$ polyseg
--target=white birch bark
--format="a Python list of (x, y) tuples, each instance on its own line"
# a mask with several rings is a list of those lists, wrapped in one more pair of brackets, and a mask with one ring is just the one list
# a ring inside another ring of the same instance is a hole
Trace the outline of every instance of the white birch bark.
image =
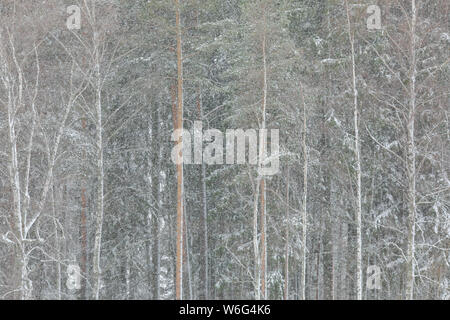
[[(93, 264), (93, 299), (97, 300), (100, 298), (101, 282), (101, 254), (102, 232), (104, 213), (104, 173), (103, 150), (103, 134), (102, 111), (102, 87), (101, 64), (100, 41), (98, 33), (98, 30), (95, 30), (93, 40), (94, 59), (95, 103), (96, 129), (96, 143), (97, 161), (96, 172), (97, 184), (95, 230), (94, 241)], [(92, 18), (95, 22), (95, 3), (92, 8)]]
[(407, 196), (408, 208), (408, 245), (406, 266), (407, 271), (406, 278), (406, 300), (413, 300), (414, 296), (414, 278), (415, 268), (414, 264), (415, 254), (415, 230), (416, 208), (416, 184), (415, 179), (416, 175), (415, 154), (415, 120), (416, 98), (416, 51), (415, 47), (416, 43), (415, 38), (416, 20), (417, 16), (416, 7), (416, 1), (412, 0), (412, 14), (410, 26), (410, 54), (411, 60), (410, 71), (409, 106), (407, 122), (407, 156), (406, 160), (407, 168), (408, 190)]
[(253, 280), (254, 292), (254, 296), (255, 300), (260, 300), (260, 269), (259, 264), (260, 266), (259, 256), (260, 256), (259, 252), (258, 229), (258, 196), (259, 194), (260, 180), (258, 176), (255, 185), (253, 205), (254, 206), (253, 215), (253, 243), (254, 265), (254, 273)]
[[(264, 2), (263, 7), (263, 23), (262, 46), (263, 72), (263, 89), (262, 112), (262, 120), (260, 133), (259, 150), (260, 151), (259, 158), (259, 164), (261, 168), (265, 165), (265, 159), (267, 150), (265, 148), (267, 140), (266, 127), (266, 116), (267, 94), (267, 70), (266, 41), (267, 26), (266, 17), (266, 5)], [(261, 191), (261, 201), (260, 205), (261, 215), (260, 221), (261, 227), (261, 291), (262, 300), (267, 298), (267, 256), (266, 233), (266, 193), (265, 180), (264, 176), (261, 176)]]
[(97, 83), (96, 92), (96, 115), (97, 119), (96, 128), (96, 139), (97, 161), (96, 175), (97, 177), (97, 198), (95, 234), (94, 243), (93, 272), (93, 299), (98, 300), (100, 296), (101, 282), (101, 269), (100, 265), (101, 253), (102, 231), (104, 211), (104, 178), (103, 155), (102, 113), (101, 90), (100, 67), (98, 58), (98, 50), (96, 50), (97, 57), (96, 70)]
[(290, 171), (288, 166), (287, 175), (286, 196), (286, 227), (285, 260), (285, 273), (284, 294), (284, 300), (288, 300), (289, 298), (289, 247), (290, 249), (289, 243), (290, 239), (289, 238), (290, 234), (289, 233), (290, 226), (289, 207), (289, 185)]
[[(209, 295), (209, 261), (208, 256), (209, 252), (208, 245), (208, 220), (207, 222), (208, 214), (208, 208), (206, 180), (206, 164), (202, 161), (201, 169), (202, 173), (202, 186), (203, 224), (203, 268), (202, 272), (203, 290), (204, 299), (208, 299)], [(200, 120), (203, 121), (203, 103), (202, 99), (201, 90), (199, 90), (198, 105), (200, 117)]]
[(360, 143), (358, 119), (358, 94), (356, 80), (356, 66), (355, 59), (354, 38), (354, 34), (352, 33), (349, 9), (348, 4), (348, 0), (345, 1), (346, 6), (348, 29), (348, 35), (351, 48), (352, 74), (353, 103), (354, 111), (354, 118), (353, 116), (354, 123), (355, 145), (354, 149), (355, 154), (356, 176), (356, 234), (357, 241), (356, 248), (356, 294), (357, 300), (362, 300), (362, 235), (361, 228), (362, 230), (361, 221), (362, 212), (361, 197), (361, 171), (360, 148)]
[(304, 98), (304, 91), (302, 86), (300, 83), (301, 91), (301, 95), (303, 106), (303, 123), (302, 146), (304, 158), (303, 161), (303, 190), (302, 213), (302, 248), (301, 255), (302, 259), (301, 280), (301, 293), (300, 295), (302, 300), (306, 300), (306, 268), (307, 234), (307, 202), (308, 162), (307, 132), (307, 119), (306, 104)]

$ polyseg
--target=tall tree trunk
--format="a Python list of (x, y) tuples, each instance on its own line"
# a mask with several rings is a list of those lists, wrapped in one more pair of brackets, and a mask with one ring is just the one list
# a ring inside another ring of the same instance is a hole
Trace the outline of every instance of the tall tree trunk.
[(159, 281), (160, 271), (160, 243), (159, 236), (160, 238), (159, 231), (159, 215), (154, 215), (152, 221), (152, 231), (151, 233), (153, 238), (152, 253), (152, 270), (151, 274), (152, 290), (152, 300), (160, 300), (160, 285)]
[[(202, 207), (203, 211), (202, 222), (202, 251), (203, 259), (200, 274), (201, 272), (201, 277), (200, 277), (203, 288), (201, 290), (200, 299), (209, 299), (209, 282), (208, 275), (209, 271), (208, 260), (208, 223), (207, 219), (208, 215), (207, 199), (206, 176), (206, 165), (202, 160), (201, 168), (202, 198)], [(202, 100), (201, 89), (199, 88), (197, 104), (200, 121), (203, 121), (203, 109)]]
[(177, 126), (175, 129), (181, 130), (178, 141), (179, 149), (178, 159), (176, 167), (177, 175), (177, 223), (176, 232), (177, 236), (176, 243), (177, 241), (176, 252), (176, 300), (182, 300), (182, 291), (183, 250), (183, 205), (184, 193), (183, 170), (183, 139), (182, 135), (183, 123), (183, 75), (182, 38), (180, 12), (180, 5), (179, 0), (175, 0), (176, 10), (176, 21), (177, 63), (177, 100), (178, 104), (177, 109)]
[(203, 209), (203, 240), (203, 261), (202, 280), (204, 288), (203, 289), (204, 299), (209, 299), (209, 260), (208, 255), (209, 257), (208, 236), (208, 216), (206, 180), (206, 167), (204, 163), (202, 163), (202, 187)]
[(266, 206), (265, 197), (266, 199), (265, 184), (265, 180), (263, 176), (261, 179), (261, 186), (260, 203), (261, 209), (260, 207), (261, 213), (260, 219), (261, 237), (261, 295), (262, 299), (267, 299), (267, 289), (266, 285), (267, 279), (266, 271), (267, 267), (267, 257), (266, 234), (266, 216), (265, 212)]
[(346, 254), (348, 250), (348, 226), (345, 222), (340, 224), (340, 239), (339, 243), (340, 253), (340, 281), (341, 285), (339, 299), (348, 299), (348, 287), (347, 268), (348, 262), (346, 258)]
[(356, 83), (356, 69), (354, 43), (354, 35), (351, 29), (350, 14), (348, 4), (348, 0), (345, 1), (346, 7), (348, 30), (348, 36), (351, 47), (352, 69), (352, 81), (354, 104), (354, 122), (355, 144), (356, 176), (357, 174), (356, 183), (357, 190), (356, 203), (356, 224), (357, 242), (356, 249), (357, 253), (356, 262), (356, 294), (357, 300), (362, 300), (362, 245), (361, 218), (362, 214), (361, 195), (361, 173), (360, 150), (360, 143), (358, 121), (358, 95)]
[(321, 242), (322, 240), (320, 236), (320, 241), (318, 244), (317, 260), (316, 281), (316, 300), (319, 300), (320, 294), (320, 264), (321, 260), (320, 259), (321, 253), (321, 249), (322, 245)]
[(96, 45), (95, 49), (96, 63), (96, 102), (96, 138), (97, 160), (97, 166), (96, 170), (97, 180), (97, 199), (96, 226), (94, 244), (93, 271), (93, 297), (96, 301), (100, 298), (101, 282), (101, 269), (100, 265), (101, 253), (102, 231), (104, 211), (104, 174), (103, 151), (103, 137), (102, 110), (101, 89), (100, 60), (100, 56), (97, 36), (94, 36)]
[(286, 196), (286, 226), (285, 259), (285, 271), (284, 292), (284, 300), (288, 300), (289, 298), (289, 240), (290, 242), (289, 235), (290, 220), (289, 213), (289, 177), (290, 171), (288, 166), (287, 175)]
[(412, 0), (412, 12), (410, 36), (410, 48), (411, 62), (409, 79), (410, 89), (408, 120), (407, 127), (407, 156), (406, 160), (407, 166), (408, 191), (407, 195), (408, 209), (408, 245), (406, 267), (407, 265), (406, 284), (406, 299), (413, 300), (414, 296), (414, 270), (415, 248), (415, 230), (416, 208), (416, 186), (415, 179), (416, 175), (415, 160), (415, 120), (416, 98), (416, 62), (415, 39), (416, 17), (417, 17), (416, 8), (416, 1)]
[(254, 261), (254, 275), (253, 280), (254, 292), (254, 296), (255, 300), (260, 300), (260, 270), (259, 263), (260, 265), (259, 257), (259, 253), (258, 230), (258, 199), (260, 184), (259, 177), (258, 177), (255, 185), (253, 205), (254, 206), (253, 217), (253, 239)]
[[(263, 166), (265, 162), (266, 150), (265, 149), (267, 137), (265, 132), (266, 128), (266, 115), (267, 93), (267, 79), (266, 34), (266, 7), (264, 2), (263, 7), (263, 24), (262, 47), (263, 69), (263, 89), (262, 112), (262, 121), (260, 135), (260, 141), (259, 145), (260, 149), (260, 166)], [(266, 288), (267, 276), (266, 272), (267, 266), (267, 256), (266, 233), (266, 195), (265, 180), (264, 176), (261, 176), (260, 205), (261, 243), (261, 291), (262, 299), (267, 299), (267, 286)]]
[(61, 245), (59, 237), (58, 228), (57, 217), (56, 215), (55, 200), (54, 183), (52, 180), (51, 191), (51, 197), (52, 209), (53, 223), (55, 236), (54, 243), (54, 247), (56, 251), (57, 255), (56, 268), (56, 277), (57, 299), (61, 301), (61, 294), (62, 290), (61, 285), (62, 280), (61, 271)]
[(125, 262), (125, 300), (130, 300), (131, 298), (131, 272), (130, 259), (131, 261), (130, 255), (130, 251), (129, 253), (130, 248), (127, 248), (128, 243), (125, 246), (125, 258), (124, 256)]
[(150, 172), (151, 176), (153, 207), (152, 205), (149, 211), (149, 215), (151, 215), (151, 224), (152, 246), (152, 270), (151, 274), (152, 282), (152, 297), (155, 301), (160, 299), (160, 285), (159, 281), (160, 271), (160, 236), (159, 232), (160, 226), (160, 212), (162, 207), (161, 202), (161, 183), (160, 178), (162, 150), (161, 137), (161, 129), (160, 125), (161, 117), (160, 113), (162, 113), (158, 105), (154, 113), (155, 117), (152, 117), (151, 143), (154, 155), (151, 162)]
[(183, 264), (187, 267), (185, 271), (187, 276), (186, 282), (189, 295), (189, 300), (193, 300), (194, 299), (193, 295), (192, 280), (191, 272), (190, 255), (190, 249), (188, 227), (188, 219), (186, 215), (186, 211), (184, 207), (184, 217), (183, 221), (184, 227), (184, 246), (183, 244), (185, 263)]
[(301, 299), (304, 300), (306, 299), (306, 254), (307, 248), (306, 244), (307, 234), (307, 192), (308, 170), (308, 160), (307, 137), (307, 130), (306, 105), (304, 97), (304, 91), (302, 85), (300, 84), (302, 102), (303, 104), (303, 123), (302, 146), (304, 158), (303, 169), (303, 190), (302, 213), (302, 258), (301, 281)]
[[(87, 283), (86, 279), (87, 271), (87, 231), (86, 218), (87, 208), (86, 189), (85, 184), (86, 182), (84, 177), (81, 183), (82, 183), (81, 190), (81, 214), (80, 218), (81, 244), (81, 272), (83, 276), (81, 289), (80, 294), (81, 300), (86, 298)], [(86, 128), (86, 121), (83, 117), (82, 122), (82, 127), (84, 131)], [(83, 160), (86, 161), (86, 153), (83, 149)]]
[(20, 299), (23, 300), (30, 300), (32, 297), (32, 283), (30, 279), (29, 278), (29, 273), (28, 266), (29, 258), (27, 253), (26, 252), (24, 247), (21, 248), (21, 249), (19, 261), (20, 279)]

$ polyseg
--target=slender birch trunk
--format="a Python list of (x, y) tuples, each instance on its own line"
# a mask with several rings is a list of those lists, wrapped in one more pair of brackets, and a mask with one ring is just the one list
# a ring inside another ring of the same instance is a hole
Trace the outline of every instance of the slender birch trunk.
[(254, 294), (255, 300), (260, 300), (260, 270), (259, 263), (260, 265), (259, 257), (259, 253), (258, 230), (258, 199), (260, 184), (260, 179), (258, 176), (255, 186), (254, 194), (254, 198), (253, 225), (253, 239), (254, 261), (254, 278), (253, 276)]
[(288, 300), (289, 298), (289, 240), (290, 242), (289, 235), (290, 220), (289, 213), (289, 177), (290, 171), (288, 166), (287, 175), (286, 196), (286, 233), (285, 254), (285, 273), (284, 294), (284, 300)]
[[(160, 220), (160, 214), (162, 206), (162, 197), (160, 191), (157, 198), (158, 206), (157, 211), (158, 209), (158, 214), (155, 218), (153, 229), (153, 235), (157, 237), (154, 240), (152, 252), (153, 270), (153, 300), (160, 300), (160, 271), (161, 267), (160, 256), (160, 241), (159, 237), (160, 237), (159, 231), (160, 227), (159, 218)], [(159, 184), (158, 187), (159, 189)]]
[[(87, 225), (86, 219), (87, 207), (86, 188), (85, 184), (86, 182), (84, 178), (82, 179), (81, 196), (81, 212), (80, 216), (81, 246), (81, 273), (85, 278), (87, 274)], [(84, 277), (82, 280), (82, 287), (80, 293), (81, 300), (86, 298), (87, 283)], [(82, 118), (82, 129), (85, 130), (86, 128), (86, 119)], [(86, 161), (86, 153), (83, 149), (83, 160)]]
[(102, 231), (104, 211), (104, 174), (103, 151), (103, 139), (102, 108), (101, 90), (102, 90), (100, 67), (100, 54), (97, 36), (94, 34), (95, 50), (95, 58), (96, 96), (96, 138), (97, 160), (97, 166), (96, 170), (97, 180), (97, 201), (96, 226), (94, 244), (93, 271), (93, 297), (96, 301), (100, 298), (101, 282), (101, 269), (100, 265), (101, 253)]
[(203, 277), (202, 281), (204, 282), (204, 298), (209, 299), (209, 261), (208, 254), (209, 256), (208, 239), (208, 220), (207, 222), (208, 213), (206, 185), (206, 167), (204, 163), (202, 163), (202, 181), (203, 215), (203, 271), (202, 273)]
[(57, 218), (55, 205), (56, 207), (55, 201), (54, 182), (52, 182), (51, 191), (51, 199), (52, 209), (53, 223), (55, 239), (54, 240), (54, 248), (56, 249), (57, 255), (56, 267), (57, 269), (56, 283), (57, 293), (58, 300), (61, 300), (61, 284), (62, 280), (61, 269), (61, 245), (59, 236)]
[(260, 207), (261, 213), (260, 217), (261, 239), (261, 295), (262, 299), (267, 299), (267, 286), (266, 288), (267, 276), (266, 272), (267, 266), (267, 256), (266, 233), (266, 200), (265, 180), (263, 176), (261, 180)]
[[(208, 284), (209, 282), (208, 275), (209, 271), (208, 260), (208, 223), (207, 218), (208, 214), (207, 199), (206, 176), (206, 165), (202, 160), (201, 169), (202, 197), (202, 207), (203, 211), (202, 222), (202, 232), (203, 236), (202, 243), (202, 250), (203, 260), (201, 270), (201, 281), (203, 286), (200, 298), (208, 299), (209, 295), (209, 288)], [(203, 123), (203, 110), (201, 89), (199, 87), (197, 106), (200, 119)]]
[(307, 234), (307, 192), (308, 170), (308, 160), (307, 137), (307, 121), (306, 104), (304, 98), (304, 91), (300, 83), (301, 89), (301, 95), (303, 106), (303, 124), (302, 145), (304, 158), (303, 169), (303, 190), (302, 213), (302, 258), (301, 281), (301, 299), (304, 300), (306, 299), (306, 254), (307, 248), (306, 244)]
[[(267, 93), (267, 73), (266, 40), (266, 7), (263, 3), (263, 23), (262, 46), (263, 72), (263, 89), (262, 112), (262, 119), (260, 135), (260, 141), (259, 145), (260, 151), (260, 166), (264, 166), (266, 152), (265, 147), (267, 138), (265, 130), (266, 130), (266, 115)], [(264, 176), (261, 176), (260, 204), (261, 244), (261, 291), (262, 299), (267, 299), (267, 286), (266, 288), (267, 276), (266, 272), (267, 266), (267, 256), (266, 233), (266, 195), (265, 180)]]
[[(162, 150), (161, 141), (161, 131), (160, 124), (161, 118), (160, 114), (161, 112), (159, 107), (157, 107), (155, 119), (152, 119), (152, 142), (153, 150), (157, 150), (157, 154), (153, 159), (152, 168), (149, 169), (152, 171), (152, 180), (151, 178), (153, 198), (155, 199), (154, 208), (150, 210), (149, 214), (152, 215), (152, 227), (151, 233), (153, 238), (152, 253), (152, 280), (153, 300), (160, 300), (160, 285), (159, 281), (160, 267), (160, 236), (159, 232), (160, 226), (160, 212), (162, 207), (161, 200), (161, 183), (160, 178)], [(150, 212), (153, 210), (153, 214)]]
[(361, 172), (360, 149), (360, 143), (358, 121), (358, 95), (356, 81), (356, 65), (355, 60), (354, 37), (351, 28), (350, 16), (348, 4), (348, 0), (346, 0), (346, 6), (348, 29), (348, 36), (351, 47), (352, 69), (352, 81), (354, 104), (354, 125), (355, 143), (356, 177), (357, 196), (356, 197), (356, 226), (357, 240), (356, 253), (357, 257), (356, 262), (357, 267), (356, 274), (356, 292), (357, 300), (362, 300), (362, 235), (361, 228), (362, 230), (361, 221), (362, 212), (361, 195)]
[(416, 199), (416, 185), (415, 178), (416, 174), (415, 161), (415, 120), (416, 98), (416, 52), (415, 47), (416, 43), (415, 38), (416, 21), (417, 17), (416, 6), (416, 1), (412, 0), (412, 12), (410, 36), (410, 50), (411, 60), (409, 86), (410, 84), (410, 91), (407, 130), (407, 156), (406, 160), (407, 168), (408, 190), (407, 196), (408, 208), (408, 224), (408, 245), (406, 266), (407, 271), (406, 276), (406, 300), (413, 300), (414, 296), (414, 279), (415, 239)]
[(184, 211), (184, 220), (183, 218), (184, 226), (184, 244), (183, 249), (184, 247), (185, 262), (187, 278), (187, 285), (189, 296), (189, 300), (193, 300), (192, 276), (191, 274), (190, 253), (189, 237), (188, 220), (187, 218), (185, 208)]
[[(177, 223), (176, 232), (177, 236), (176, 243), (177, 241), (176, 252), (176, 299), (181, 301), (183, 288), (182, 285), (183, 281), (182, 277), (183, 263), (183, 221), (184, 217), (183, 206), (184, 193), (183, 170), (183, 158), (182, 154), (183, 150), (183, 140), (181, 132), (180, 134), (178, 142), (180, 150), (176, 167), (177, 175)], [(177, 110), (177, 125), (175, 129), (182, 130), (183, 128), (183, 78), (182, 43), (181, 23), (180, 14), (180, 5), (179, 0), (175, 0), (176, 18), (177, 66), (177, 103), (178, 101)]]
[(125, 300), (130, 300), (131, 296), (131, 271), (130, 262), (131, 258), (130, 257), (130, 253), (128, 248), (126, 248), (125, 265), (125, 292), (126, 290), (125, 297), (126, 297)]

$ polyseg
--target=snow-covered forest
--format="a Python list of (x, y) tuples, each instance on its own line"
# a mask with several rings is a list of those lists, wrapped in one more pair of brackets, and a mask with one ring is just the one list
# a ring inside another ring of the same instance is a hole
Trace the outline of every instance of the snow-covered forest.
[[(450, 299), (450, 214), (449, 1), (443, 0), (0, 0), (0, 299), (328, 299)], [(275, 136), (248, 138), (248, 146), (259, 141), (259, 163), (252, 163), (250, 150), (240, 154), (249, 161), (232, 163), (205, 161), (205, 153), (211, 152), (216, 159), (230, 155), (205, 147), (230, 129), (279, 131), (278, 147), (260, 151), (264, 141)], [(279, 160), (278, 173), (270, 175), (260, 173), (266, 153)], [(193, 162), (183, 161), (195, 143), (203, 144), (204, 153), (192, 151)], [(196, 140), (193, 133), (198, 129), (215, 133)], [(186, 135), (173, 132), (192, 133), (192, 145)]]

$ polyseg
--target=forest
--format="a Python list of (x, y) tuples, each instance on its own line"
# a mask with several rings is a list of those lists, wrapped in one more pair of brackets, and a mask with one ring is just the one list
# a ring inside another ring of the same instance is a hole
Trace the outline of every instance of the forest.
[(450, 51), (449, 0), (0, 0), (0, 300), (450, 300), (450, 142), (449, 55)]

